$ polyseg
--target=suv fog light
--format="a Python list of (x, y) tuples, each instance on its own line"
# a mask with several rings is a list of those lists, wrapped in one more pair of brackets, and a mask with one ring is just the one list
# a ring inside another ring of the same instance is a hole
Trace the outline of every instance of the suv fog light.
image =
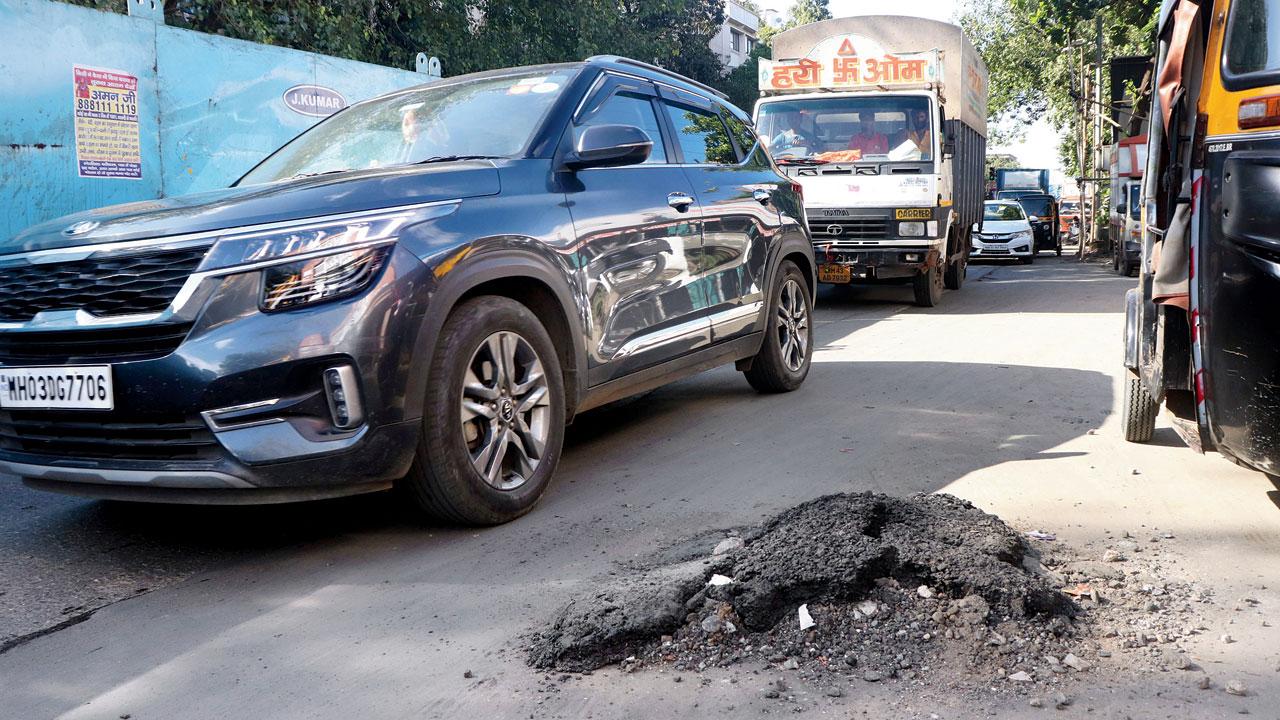
[(909, 237), (917, 237), (925, 235), (925, 223), (916, 221), (917, 222), (903, 222), (899, 223), (899, 235)]
[(272, 266), (263, 270), (263, 290), (261, 306), (264, 311), (280, 311), (350, 296), (358, 293), (370, 285), (390, 255), (391, 247), (378, 247), (334, 254), (302, 261)]
[(908, 253), (904, 255), (904, 262), (920, 262), (920, 255), (916, 253)]
[(334, 426), (339, 429), (345, 430), (357, 427), (363, 422), (363, 409), (354, 369), (348, 365), (343, 365), (324, 370), (325, 393), (328, 402)]

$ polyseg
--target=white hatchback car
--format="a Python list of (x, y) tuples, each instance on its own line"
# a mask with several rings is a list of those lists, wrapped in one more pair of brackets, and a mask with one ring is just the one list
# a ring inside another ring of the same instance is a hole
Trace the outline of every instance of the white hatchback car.
[(994, 200), (985, 202), (982, 226), (975, 224), (972, 236), (971, 258), (1017, 258), (1027, 264), (1033, 262), (1035, 257), (1033, 233), (1030, 223), (1023, 209), (1015, 200)]

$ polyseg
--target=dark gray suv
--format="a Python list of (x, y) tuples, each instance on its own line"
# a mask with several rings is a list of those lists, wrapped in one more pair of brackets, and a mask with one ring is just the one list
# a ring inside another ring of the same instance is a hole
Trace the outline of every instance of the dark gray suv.
[(36, 226), (0, 244), (0, 472), (21, 476), (32, 487), (93, 496), (168, 502), (257, 503), (337, 496), (399, 486), (423, 509), (450, 522), (501, 523), (527, 512), (546, 489), (559, 458), (565, 425), (576, 413), (724, 363), (736, 362), (756, 390), (773, 393), (798, 387), (809, 370), (814, 262), (799, 190), (773, 165), (743, 113), (705, 86), (641, 63), (609, 56), (575, 63), (495, 71), (455, 78), (361, 102), (322, 122), (273, 154), (229, 190), (104, 208)]

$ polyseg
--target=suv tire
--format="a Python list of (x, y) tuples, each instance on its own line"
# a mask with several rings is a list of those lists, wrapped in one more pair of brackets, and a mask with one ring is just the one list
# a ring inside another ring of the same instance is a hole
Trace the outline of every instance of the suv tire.
[(770, 295), (763, 343), (744, 374), (749, 384), (760, 393), (776, 393), (794, 391), (803, 383), (810, 369), (813, 349), (812, 314), (813, 302), (805, 276), (791, 260), (784, 260), (779, 267), (776, 281)]
[(532, 509), (547, 488), (560, 458), (565, 426), (565, 403), (560, 361), (547, 331), (527, 307), (506, 297), (484, 296), (465, 301), (452, 311), (442, 330), (432, 361), (418, 445), (412, 467), (400, 483), (404, 492), (428, 515), (451, 524), (493, 525), (511, 521)]

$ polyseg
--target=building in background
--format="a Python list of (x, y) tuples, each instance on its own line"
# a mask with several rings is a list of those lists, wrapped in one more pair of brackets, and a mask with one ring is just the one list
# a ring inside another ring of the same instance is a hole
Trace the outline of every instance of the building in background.
[(724, 23), (719, 32), (711, 41), (711, 48), (721, 59), (727, 68), (735, 68), (748, 60), (757, 41), (760, 19), (757, 14), (735, 0), (725, 0), (726, 9)]

